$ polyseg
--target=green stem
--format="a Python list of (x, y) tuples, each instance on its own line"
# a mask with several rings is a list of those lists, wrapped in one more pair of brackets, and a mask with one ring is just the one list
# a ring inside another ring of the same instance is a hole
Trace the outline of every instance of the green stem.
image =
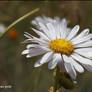
[(66, 89), (71, 89), (72, 90), (75, 86), (75, 84), (74, 84), (72, 79), (71, 78), (68, 73), (64, 72), (63, 72), (57, 67), (56, 68), (54, 77), (55, 76), (54, 90), (53, 92), (59, 92), (57, 91), (61, 92), (62, 90), (63, 89), (60, 87), (64, 87)]
[(39, 11), (39, 8), (37, 8), (32, 11), (21, 17), (15, 21), (10, 25), (7, 27), (5, 32), (0, 35), (1, 38), (9, 29), (10, 29), (15, 25), (29, 16)]
[(56, 67), (55, 74), (55, 78), (54, 91), (52, 92), (57, 92), (57, 90), (62, 86), (60, 85), (59, 84), (60, 71), (58, 67)]

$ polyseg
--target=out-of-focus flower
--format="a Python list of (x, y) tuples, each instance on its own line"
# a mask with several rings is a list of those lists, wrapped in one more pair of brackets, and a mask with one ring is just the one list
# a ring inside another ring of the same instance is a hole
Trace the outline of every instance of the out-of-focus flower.
[(49, 92), (53, 92), (54, 88), (53, 87), (49, 87), (51, 88), (47, 91)]
[(68, 21), (66, 19), (62, 19), (62, 21), (60, 18), (56, 17), (54, 19), (48, 18), (50, 17), (46, 17), (40, 18), (42, 17), (37, 17), (36, 19), (32, 21), (32, 25), (33, 24), (37, 26), (37, 29), (32, 28), (33, 31), (39, 35), (39, 38), (36, 37), (26, 32), (25, 32), (24, 36), (28, 37), (26, 38), (28, 39), (23, 42), (27, 43), (27, 42), (29, 43), (26, 48), (27, 49), (23, 51), (22, 54), (27, 54), (26, 58), (31, 58), (31, 57), (44, 54), (42, 58), (36, 62), (34, 66), (37, 67), (41, 66), (43, 64), (48, 62), (49, 63), (48, 66), (49, 69), (54, 69), (56, 66), (57, 64), (61, 69), (61, 67), (65, 67), (66, 70), (73, 79), (75, 79), (77, 74), (76, 73), (77, 70), (79, 73), (83, 73), (85, 67), (88, 71), (92, 71), (92, 42), (91, 37), (92, 39), (92, 35), (90, 32), (89, 34), (89, 29), (85, 29), (79, 34), (78, 35), (79, 29), (79, 25), (74, 26), (73, 30), (67, 27)]
[(10, 39), (16, 39), (18, 36), (18, 31), (15, 29), (11, 29), (10, 31), (9, 29), (8, 36)]
[(6, 28), (4, 24), (0, 24), (0, 34), (4, 33)]

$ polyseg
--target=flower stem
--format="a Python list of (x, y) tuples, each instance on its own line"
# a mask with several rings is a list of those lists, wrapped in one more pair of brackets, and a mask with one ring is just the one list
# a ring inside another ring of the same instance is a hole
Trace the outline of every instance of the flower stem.
[(54, 86), (54, 91), (52, 92), (57, 92), (57, 90), (62, 86), (60, 85), (59, 84), (60, 71), (58, 67), (56, 67), (55, 74), (54, 73), (55, 79), (54, 77), (55, 81)]
[(69, 75), (68, 73), (64, 72), (63, 72), (58, 68), (60, 67), (56, 67), (56, 69), (54, 73), (54, 78), (55, 80), (54, 84), (54, 86), (53, 90), (54, 88), (53, 92), (61, 92), (62, 91), (62, 87), (66, 89), (68, 89), (72, 90), (75, 86), (75, 85), (73, 81)]
[(15, 21), (10, 25), (7, 27), (5, 32), (0, 35), (1, 38), (7, 31), (20, 22), (29, 16), (39, 11), (39, 8), (37, 8), (33, 10), (21, 17)]

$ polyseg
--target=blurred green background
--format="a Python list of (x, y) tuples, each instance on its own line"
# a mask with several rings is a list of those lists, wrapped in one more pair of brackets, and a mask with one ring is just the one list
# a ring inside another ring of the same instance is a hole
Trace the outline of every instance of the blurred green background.
[[(48, 90), (53, 84), (53, 70), (48, 70), (47, 65), (48, 64), (45, 64), (42, 66), (38, 68), (34, 68), (34, 62), (40, 57), (34, 57), (30, 59), (26, 59), (26, 57), (21, 55), (21, 53), (25, 48), (26, 44), (22, 44), (21, 42), (23, 42), (25, 38), (24, 35), (23, 37), (25, 31), (35, 35), (31, 29), (30, 28), (32, 27), (31, 22), (36, 16), (41, 16), (43, 15), (51, 17), (58, 16), (61, 18), (65, 18), (69, 20), (70, 21), (70, 25), (68, 26), (72, 27), (77, 24), (79, 24), (81, 28), (81, 30), (80, 31), (85, 28), (90, 28), (90, 29), (92, 33), (92, 2), (90, 1), (84, 1), (86, 2), (80, 1), (69, 1), (65, 2), (63, 1), (59, 1), (52, 0), (52, 1), (48, 2), (50, 1), (0, 1), (0, 23), (4, 24), (6, 27), (19, 18), (29, 12), (36, 8), (40, 8), (40, 11), (27, 18), (21, 22), (19, 23), (11, 29), (1, 38), (0, 39), (0, 86), (3, 85), (10, 85), (13, 87), (11, 88), (0, 88), (0, 92), (48, 92)], [(77, 86), (72, 90), (65, 90), (63, 87), (62, 92), (91, 92), (92, 90), (92, 73), (85, 71), (85, 73), (83, 74), (78, 74), (77, 79)], [(15, 30), (15, 36), (14, 39), (11, 35), (13, 30)]]

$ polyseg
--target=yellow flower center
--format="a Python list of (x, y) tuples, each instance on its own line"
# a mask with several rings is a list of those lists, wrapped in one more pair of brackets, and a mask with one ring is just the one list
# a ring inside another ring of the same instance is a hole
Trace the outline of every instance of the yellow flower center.
[(59, 53), (68, 55), (68, 56), (73, 52), (74, 48), (73, 44), (70, 42), (64, 39), (58, 39), (54, 40), (51, 40), (50, 45), (49, 44), (50, 49), (56, 53)]

